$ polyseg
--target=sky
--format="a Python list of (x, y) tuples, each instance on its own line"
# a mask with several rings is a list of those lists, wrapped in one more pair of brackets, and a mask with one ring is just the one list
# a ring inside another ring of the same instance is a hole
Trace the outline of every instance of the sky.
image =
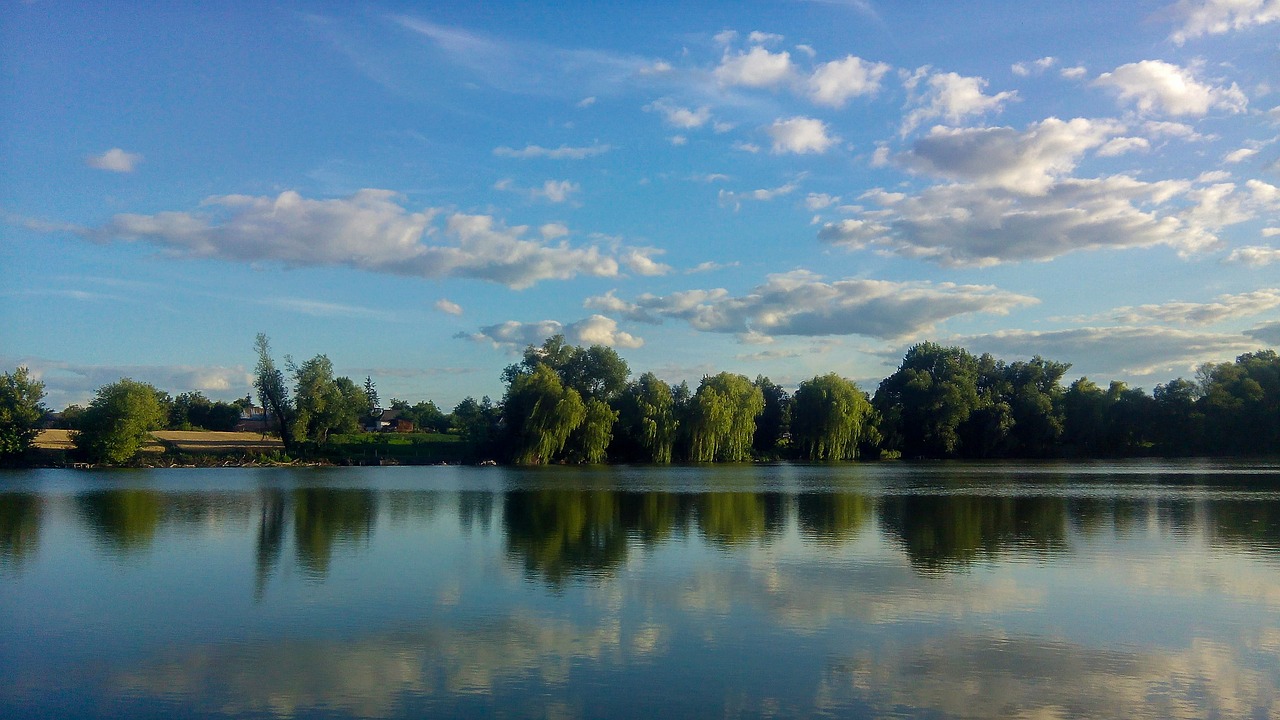
[(1065, 379), (1121, 380), (1146, 388), (1194, 374), (1197, 365), (1280, 344), (1280, 0), (910, 3), (829, 0), (765, 2), (74, 3), (40, 0), (0, 5), (0, 367), (28, 366), (45, 384), (50, 407), (87, 402), (95, 388), (124, 377), (228, 400), (250, 392), (256, 333), (267, 333), (278, 360), (327, 354), (339, 375), (374, 379), (381, 395), (451, 407), (467, 396), (502, 396), (501, 372), (528, 345), (560, 332), (573, 344), (610, 344), (633, 368), (675, 383), (722, 371), (766, 376), (785, 387), (834, 371), (873, 391), (913, 344), (931, 339), (1014, 361), (1038, 355), (1073, 364)]

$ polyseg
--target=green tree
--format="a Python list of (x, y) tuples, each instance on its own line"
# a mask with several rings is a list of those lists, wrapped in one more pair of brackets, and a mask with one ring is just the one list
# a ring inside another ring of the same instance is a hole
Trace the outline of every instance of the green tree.
[(530, 372), (518, 373), (512, 378), (502, 404), (502, 413), (510, 438), (511, 459), (518, 464), (547, 464), (564, 449), (570, 435), (586, 418), (586, 406), (577, 390), (564, 387), (560, 378), (549, 365), (538, 365)]
[(688, 419), (690, 430), (690, 459), (696, 462), (726, 461), (739, 462), (748, 459), (755, 432), (755, 419), (764, 409), (763, 393), (744, 376), (723, 372), (713, 376), (704, 377), (689, 406)]
[(214, 431), (230, 431), (234, 428), (240, 417), (240, 408), (236, 404), (221, 402), (214, 402), (198, 391), (180, 393), (174, 398), (169, 406), (167, 425), (170, 429), (184, 430), (197, 428)]
[(284, 374), (276, 365), (272, 357), (268, 337), (260, 332), (255, 338), (255, 350), (259, 358), (255, 369), (255, 385), (265, 410), (276, 422), (285, 452), (290, 454), (294, 449), (294, 437), (292, 431), (294, 408), (289, 396)]
[(854, 459), (860, 446), (872, 423), (874, 411), (868, 398), (854, 383), (832, 373), (801, 382), (793, 399), (791, 424), (793, 441), (807, 459), (817, 461)]
[(977, 359), (963, 348), (942, 346), (928, 341), (911, 347), (897, 371), (881, 383), (875, 395), (874, 405), (881, 414), (887, 446), (909, 457), (944, 457), (956, 455), (961, 445), (959, 428), (979, 405)]
[(39, 432), (39, 422), (47, 411), (42, 402), (44, 395), (44, 384), (32, 378), (27, 367), (19, 367), (14, 371), (0, 375), (0, 464), (12, 461), (22, 456), (28, 451)]
[(80, 418), (78, 430), (73, 434), (73, 441), (80, 452), (91, 462), (117, 464), (128, 462), (136, 456), (150, 436), (151, 431), (162, 427), (168, 416), (160, 398), (161, 392), (151, 385), (126, 378), (98, 389), (94, 399)]
[(671, 462), (678, 424), (673, 392), (669, 385), (656, 377), (653, 373), (645, 373), (627, 388), (619, 400), (619, 421), (622, 436), (626, 439), (628, 456), (641, 462), (664, 463)]
[(361, 415), (367, 404), (367, 398), (362, 389), (347, 377), (333, 378), (333, 363), (324, 355), (318, 355), (292, 369), (296, 382), (294, 395), (295, 411), (293, 430), (294, 436), (323, 444), (331, 433), (355, 432), (358, 428)]
[(494, 405), (489, 397), (485, 396), (480, 402), (469, 396), (455, 406), (449, 419), (452, 428), (456, 430), (461, 437), (467, 449), (467, 455), (473, 461), (489, 460), (504, 453), (498, 446), (499, 431), (502, 411)]
[(593, 464), (603, 463), (607, 458), (607, 451), (613, 438), (613, 429), (620, 413), (612, 409), (609, 404), (598, 398), (591, 398), (586, 403), (584, 420), (574, 432), (575, 437), (578, 441), (574, 450), (574, 459)]
[(790, 429), (792, 399), (784, 388), (774, 383), (768, 378), (761, 375), (756, 378), (754, 385), (761, 390), (764, 400), (764, 407), (756, 422), (756, 427), (752, 443), (753, 448), (759, 456), (774, 455), (784, 448)]

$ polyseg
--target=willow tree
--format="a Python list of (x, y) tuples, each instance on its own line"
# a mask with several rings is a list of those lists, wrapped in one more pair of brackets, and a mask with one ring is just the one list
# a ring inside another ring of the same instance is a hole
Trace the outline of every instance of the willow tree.
[(268, 337), (262, 332), (256, 336), (254, 347), (258, 357), (255, 373), (254, 387), (258, 392), (265, 412), (270, 414), (275, 420), (285, 452), (292, 452), (294, 443), (292, 429), (294, 409), (290, 400), (284, 374), (276, 365), (272, 357)]
[(807, 459), (816, 461), (853, 459), (870, 426), (874, 411), (866, 395), (852, 382), (832, 373), (801, 382), (793, 398), (791, 421), (792, 439)]
[(609, 404), (597, 398), (592, 398), (585, 403), (584, 419), (575, 432), (577, 441), (574, 454), (579, 460), (589, 463), (602, 463), (606, 460), (607, 450), (613, 437), (613, 427), (620, 414), (611, 408)]
[(619, 406), (621, 433), (630, 454), (640, 461), (658, 463), (669, 463), (672, 458), (672, 451), (679, 423), (676, 418), (675, 400), (671, 387), (651, 373), (645, 373), (635, 382), (629, 385), (618, 400)]
[(690, 432), (690, 459), (696, 462), (725, 461), (736, 462), (748, 459), (755, 430), (755, 419), (764, 409), (764, 398), (760, 389), (744, 376), (723, 372), (713, 376), (705, 377), (690, 403), (688, 420)]
[(518, 464), (546, 464), (562, 451), (571, 434), (587, 418), (587, 408), (578, 391), (564, 386), (556, 372), (546, 365), (537, 365), (529, 372), (513, 374), (503, 404), (503, 416), (510, 434), (512, 461)]

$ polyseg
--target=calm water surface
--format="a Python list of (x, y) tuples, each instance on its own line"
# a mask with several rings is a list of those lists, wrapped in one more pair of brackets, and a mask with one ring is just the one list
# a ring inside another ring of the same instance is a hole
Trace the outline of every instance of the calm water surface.
[(1140, 463), (1117, 464), (772, 466), (515, 470), (495, 468), (242, 469), (0, 473), (0, 717), (557, 717), (986, 717), (1280, 718), (1280, 464)]

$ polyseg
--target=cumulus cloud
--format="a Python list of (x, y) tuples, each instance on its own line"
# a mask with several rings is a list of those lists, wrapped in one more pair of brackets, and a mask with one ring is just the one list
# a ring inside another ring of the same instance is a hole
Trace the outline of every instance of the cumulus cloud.
[(570, 199), (570, 197), (580, 191), (580, 186), (576, 183), (566, 180), (546, 180), (541, 189), (535, 189), (531, 191), (534, 197), (545, 197), (549, 202), (556, 203), (563, 203)]
[(85, 163), (90, 167), (113, 172), (130, 173), (134, 171), (139, 163), (144, 159), (142, 154), (127, 152), (119, 148), (113, 148), (100, 155), (85, 157)]
[(866, 95), (873, 95), (879, 90), (881, 79), (892, 68), (884, 63), (872, 63), (849, 54), (843, 59), (819, 65), (807, 81), (807, 92), (814, 103), (840, 108), (851, 98)]
[(829, 135), (826, 124), (820, 120), (804, 117), (794, 117), (784, 120), (777, 120), (766, 129), (772, 140), (772, 152), (776, 154), (790, 153), (801, 154), (815, 153), (822, 154), (838, 141), (836, 137)]
[(1025, 357), (1030, 347), (1041, 355), (1072, 364), (1072, 372), (1090, 376), (1113, 377), (1117, 375), (1147, 376), (1159, 373), (1180, 374), (1193, 372), (1195, 367), (1206, 361), (1225, 361), (1256, 348), (1254, 343), (1241, 334), (1205, 333), (1158, 326), (1144, 327), (1087, 327), (1055, 331), (1032, 331), (1014, 330), (950, 339), (950, 343), (958, 344), (975, 353), (988, 352), (999, 357)]
[(578, 160), (603, 154), (613, 149), (610, 145), (597, 143), (588, 146), (574, 147), (563, 145), (557, 148), (547, 148), (536, 145), (528, 145), (524, 148), (519, 150), (504, 146), (493, 149), (494, 156), (526, 159), (533, 158), (564, 159)]
[(1223, 163), (1232, 164), (1239, 163), (1257, 155), (1261, 150), (1257, 148), (1244, 147), (1226, 154), (1223, 159)]
[(521, 289), (541, 281), (585, 275), (612, 277), (618, 275), (619, 259), (596, 246), (574, 247), (563, 243), (552, 245), (526, 237), (526, 226), (507, 227), (489, 215), (448, 214), (432, 209), (411, 213), (400, 204), (398, 194), (388, 190), (364, 189), (349, 197), (322, 200), (306, 198), (291, 190), (272, 197), (238, 195), (210, 197), (195, 212), (171, 211), (153, 215), (119, 214), (101, 226), (80, 231), (95, 241), (141, 241), (155, 244), (180, 257), (212, 258), (244, 262), (276, 262), (295, 267), (341, 266), (376, 272), (427, 278), (460, 277), (488, 280)]
[(1206, 35), (1218, 35), (1280, 21), (1280, 0), (1181, 0), (1170, 8), (1171, 13), (1181, 24), (1170, 36), (1170, 40), (1179, 45), (1191, 39)]
[(1019, 62), (1015, 63), (1011, 66), (1011, 70), (1016, 76), (1025, 77), (1035, 74), (1042, 73), (1057, 63), (1057, 59), (1051, 56), (1046, 56), (1030, 62)]
[(463, 308), (458, 304), (447, 299), (442, 298), (437, 300), (434, 306), (438, 311), (455, 316), (463, 314)]
[(1086, 151), (1101, 146), (1111, 137), (1124, 131), (1124, 126), (1112, 121), (1078, 118), (1066, 121), (1051, 117), (1020, 132), (1011, 127), (965, 128), (934, 127), (927, 135), (916, 140), (910, 150), (896, 159), (909, 169), (961, 180), (968, 180), (985, 187), (996, 187), (1025, 194), (1044, 194), (1057, 178), (1069, 173)]
[(1113, 157), (1125, 154), (1130, 152), (1150, 149), (1150, 142), (1146, 138), (1140, 137), (1118, 137), (1110, 140), (1097, 150), (1097, 156), (1102, 157)]
[(1263, 245), (1247, 246), (1233, 250), (1227, 258), (1225, 262), (1240, 263), (1256, 267), (1268, 266), (1274, 263), (1280, 263), (1280, 248)]
[(1244, 111), (1249, 100), (1234, 82), (1228, 87), (1215, 86), (1198, 80), (1191, 69), (1158, 60), (1146, 60), (1123, 65), (1108, 73), (1103, 73), (1092, 84), (1114, 91), (1122, 103), (1130, 103), (1144, 114), (1158, 112), (1178, 116), (1184, 115), (1203, 116), (1213, 109), (1236, 113)]
[(1070, 67), (1067, 67), (1060, 70), (1060, 76), (1066, 79), (1079, 79), (1087, 76), (1088, 72), (1087, 68), (1083, 66), (1074, 66)]
[(664, 275), (670, 272), (672, 268), (669, 265), (655, 261), (652, 256), (661, 254), (665, 251), (655, 248), (632, 248), (619, 255), (619, 262), (628, 270), (637, 275), (646, 276), (655, 276)]
[(457, 337), (469, 338), (478, 342), (490, 342), (495, 347), (520, 348), (529, 345), (538, 345), (551, 335), (562, 334), (570, 343), (584, 345), (596, 344), (624, 348), (637, 348), (643, 346), (644, 340), (619, 330), (615, 320), (601, 315), (594, 315), (567, 325), (551, 320), (529, 323), (510, 321), (483, 327), (475, 334), (461, 334)]
[(644, 106), (644, 110), (650, 112), (659, 112), (663, 117), (665, 122), (672, 126), (685, 129), (692, 129), (702, 127), (711, 119), (710, 109), (705, 106), (695, 109), (690, 109), (672, 104), (670, 100), (664, 98)]
[(788, 52), (772, 53), (760, 46), (755, 46), (745, 53), (725, 54), (720, 64), (713, 73), (720, 83), (727, 86), (764, 87), (774, 87), (793, 80), (794, 68)]
[(1046, 260), (1080, 249), (1129, 248), (1168, 245), (1182, 252), (1202, 251), (1217, 245), (1219, 239), (1195, 217), (1178, 215), (1168, 202), (1189, 195), (1190, 183), (1179, 181), (1145, 182), (1121, 175), (1096, 179), (1068, 178), (1055, 183), (1036, 196), (967, 184), (935, 186), (913, 196), (874, 190), (862, 197), (881, 206), (851, 218), (823, 226), (819, 239), (853, 248), (880, 247), (908, 257), (916, 257), (951, 266), (981, 266), (1013, 261)]
[(991, 96), (983, 93), (989, 81), (981, 77), (962, 76), (954, 72), (938, 73), (925, 66), (906, 78), (904, 84), (913, 97), (908, 105), (915, 107), (905, 116), (901, 132), (905, 136), (928, 120), (942, 118), (956, 125), (969, 117), (1002, 110), (1004, 104), (1018, 97), (1016, 91), (1004, 91)]
[(888, 339), (912, 336), (931, 331), (938, 324), (952, 317), (978, 313), (1001, 314), (1038, 302), (1035, 298), (1003, 291), (991, 286), (848, 279), (828, 282), (807, 270), (767, 276), (766, 282), (742, 296), (732, 296), (724, 288), (682, 291), (663, 296), (644, 294), (628, 302), (609, 295), (588, 299), (592, 307), (606, 308), (625, 318), (650, 323), (666, 319), (680, 319), (699, 331), (741, 335), (802, 336), (859, 335)]
[(1224, 294), (1207, 303), (1184, 302), (1172, 302), (1121, 307), (1100, 315), (1085, 320), (1104, 320), (1129, 325), (1139, 325), (1153, 323), (1205, 326), (1233, 319), (1257, 315), (1280, 306), (1280, 289), (1269, 288), (1238, 294)]
[(824, 209), (839, 202), (841, 197), (823, 193), (809, 193), (806, 197), (805, 204), (808, 209), (814, 211)]
[(34, 357), (16, 358), (3, 358), (7, 367), (25, 366), (30, 369), (34, 378), (45, 383), (46, 396), (45, 401), (50, 407), (61, 409), (70, 404), (86, 404), (98, 388), (126, 377), (151, 384), (161, 389), (174, 393), (192, 390), (200, 391), (216, 399), (230, 399), (243, 396), (252, 390), (253, 376), (244, 366), (158, 365), (93, 365)]

